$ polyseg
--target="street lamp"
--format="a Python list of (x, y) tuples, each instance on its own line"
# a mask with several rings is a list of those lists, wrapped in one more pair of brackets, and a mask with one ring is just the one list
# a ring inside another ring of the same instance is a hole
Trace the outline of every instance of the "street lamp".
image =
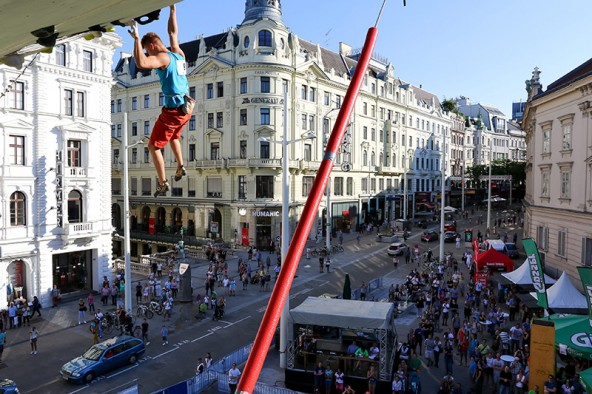
[(123, 188), (124, 210), (124, 256), (125, 264), (124, 269), (125, 293), (124, 306), (126, 311), (131, 313), (132, 309), (131, 280), (130, 231), (129, 192), (129, 172), (128, 149), (143, 144), (143, 140), (140, 140), (130, 145), (127, 145), (128, 138), (127, 133), (128, 113), (124, 111), (123, 115), (124, 119), (123, 124), (122, 140), (123, 150), (123, 173), (124, 181)]
[(491, 192), (491, 188), (492, 166), (492, 151), (493, 147), (490, 140), (489, 144), (490, 146), (489, 168), (488, 185), (488, 193), (487, 214), (487, 230), (489, 233), (491, 226), (491, 198), (492, 200)]
[(408, 158), (405, 169), (404, 178), (404, 183), (403, 181), (404, 187), (404, 211), (403, 209), (404, 215), (404, 219), (406, 222), (408, 215), (408, 182), (407, 177), (408, 171), (410, 168), (412, 162), (411, 155), (412, 155), (414, 150), (410, 149), (407, 152)]
[[(281, 142), (270, 140), (264, 137), (259, 137), (257, 141), (264, 142), (282, 144), (282, 223), (281, 228), (282, 232), (281, 243), (281, 261), (283, 266), (287, 253), (290, 240), (289, 217), (290, 200), (289, 191), (289, 155), (288, 146), (290, 143), (317, 138), (316, 134), (312, 133), (307, 133), (303, 138), (292, 140), (288, 140), (288, 122), (287, 90), (284, 91), (284, 114), (283, 118), (284, 122), (283, 137)], [(280, 367), (285, 369), (287, 365), (286, 360), (288, 325), (289, 301), (289, 297), (287, 297), (281, 314), (280, 327)]]
[(445, 205), (445, 182), (446, 176), (445, 172), (446, 168), (446, 133), (444, 130), (443, 135), (442, 151), (441, 174), (441, 193), (440, 216), (440, 221), (441, 219), (440, 229), (439, 262), (442, 262), (444, 258), (444, 235), (445, 213), (444, 209)]

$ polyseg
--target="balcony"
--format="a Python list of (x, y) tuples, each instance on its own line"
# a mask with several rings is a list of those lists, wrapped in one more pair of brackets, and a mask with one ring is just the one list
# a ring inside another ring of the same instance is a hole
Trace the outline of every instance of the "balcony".
[(212, 168), (216, 169), (220, 169), (224, 168), (224, 160), (196, 160), (195, 163), (195, 168), (198, 169), (212, 169)]
[(229, 159), (228, 162), (228, 167), (248, 167), (248, 164), (249, 160), (247, 159)]
[(83, 167), (68, 167), (67, 166), (66, 171), (67, 176), (77, 178), (86, 178), (87, 176), (87, 168)]
[(249, 167), (262, 168), (277, 168), (281, 167), (281, 160), (279, 159), (257, 158), (252, 158), (254, 159), (249, 159)]
[(317, 171), (320, 167), (321, 162), (313, 161), (300, 160), (299, 166), (300, 170)]

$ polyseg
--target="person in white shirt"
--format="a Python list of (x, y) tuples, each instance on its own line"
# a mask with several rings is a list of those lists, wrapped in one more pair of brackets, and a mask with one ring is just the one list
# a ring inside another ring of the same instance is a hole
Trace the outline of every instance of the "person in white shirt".
[(239, 380), (239, 378), (241, 374), (240, 370), (237, 368), (236, 363), (233, 363), (231, 368), (228, 372), (229, 377), (228, 380), (230, 391), (231, 394), (235, 394)]

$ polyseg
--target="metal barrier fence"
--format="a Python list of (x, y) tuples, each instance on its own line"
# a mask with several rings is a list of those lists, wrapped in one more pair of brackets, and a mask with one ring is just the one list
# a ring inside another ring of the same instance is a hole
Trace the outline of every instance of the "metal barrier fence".
[[(371, 280), (371, 281), (368, 282), (367, 287), (366, 300), (370, 300), (371, 298), (372, 292), (382, 287), (382, 277)], [(359, 300), (360, 298), (360, 289), (359, 287), (357, 288), (352, 290), (352, 299), (355, 300)]]
[[(251, 343), (227, 355), (214, 363), (203, 373), (163, 389), (154, 392), (151, 394), (186, 393), (195, 394), (202, 393), (217, 383), (217, 392), (226, 393), (230, 392), (228, 381), (228, 371), (234, 362), (238, 365), (245, 363), (252, 348), (253, 343)], [(297, 392), (284, 388), (257, 383), (255, 388), (253, 394), (292, 394)]]

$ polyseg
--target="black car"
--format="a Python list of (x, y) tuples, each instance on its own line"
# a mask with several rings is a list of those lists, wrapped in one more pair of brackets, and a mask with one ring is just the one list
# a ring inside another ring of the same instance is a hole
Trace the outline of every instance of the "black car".
[(421, 241), (429, 242), (438, 240), (438, 233), (434, 231), (427, 231), (423, 233), (421, 237), (420, 236)]
[(448, 243), (452, 242), (456, 242), (456, 239), (459, 234), (457, 232), (451, 231), (446, 231), (444, 234), (444, 242), (448, 242)]

